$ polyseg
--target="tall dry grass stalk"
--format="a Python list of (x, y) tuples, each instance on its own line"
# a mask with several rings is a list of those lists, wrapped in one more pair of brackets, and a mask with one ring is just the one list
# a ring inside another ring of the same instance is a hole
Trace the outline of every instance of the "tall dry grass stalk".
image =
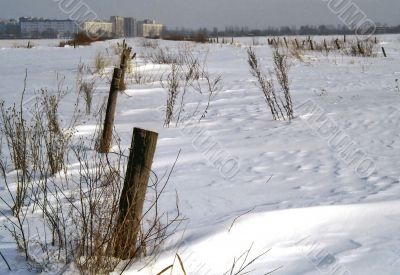
[(279, 85), (280, 85), (283, 98), (277, 93), (272, 75), (264, 73), (259, 60), (254, 49), (250, 46), (247, 50), (248, 58), (248, 64), (250, 68), (250, 72), (257, 80), (258, 85), (261, 90), (268, 105), (274, 120), (290, 120), (294, 118), (293, 106), (290, 93), (288, 73), (289, 67), (287, 56), (280, 53), (278, 49), (273, 52), (274, 72), (275, 77)]

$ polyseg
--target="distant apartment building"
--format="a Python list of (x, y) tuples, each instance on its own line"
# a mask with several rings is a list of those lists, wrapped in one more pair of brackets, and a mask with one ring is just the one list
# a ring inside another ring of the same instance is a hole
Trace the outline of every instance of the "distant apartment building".
[(75, 22), (71, 20), (55, 20), (39, 18), (26, 18), (24, 17), (19, 19), (20, 23), (20, 31), (22, 36), (29, 38), (41, 37), (58, 38), (64, 38), (71, 37), (77, 32), (78, 28)]
[(111, 22), (99, 21), (89, 21), (81, 24), (81, 30), (88, 33), (88, 34), (97, 35), (104, 35), (111, 36), (113, 33), (113, 25)]
[(137, 24), (137, 35), (141, 37), (149, 37), (156, 38), (161, 37), (162, 32), (163, 28), (163, 25), (155, 22), (154, 20), (150, 20), (146, 19), (148, 20), (139, 21)]
[(128, 18), (124, 18), (124, 36), (127, 37), (137, 37), (137, 21), (135, 18), (127, 17)]
[(112, 16), (110, 17), (110, 21), (112, 24), (112, 32), (114, 37), (123, 37), (124, 35), (124, 17), (118, 16)]
[(3, 38), (14, 38), (19, 37), (20, 31), (20, 27), (18, 21), (13, 19), (9, 20), (4, 20), (0, 19), (0, 37)]

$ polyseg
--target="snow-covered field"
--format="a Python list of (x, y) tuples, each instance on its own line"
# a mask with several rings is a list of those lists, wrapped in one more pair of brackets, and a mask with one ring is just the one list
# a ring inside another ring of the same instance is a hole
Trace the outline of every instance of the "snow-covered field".
[[(141, 263), (131, 267), (125, 274), (155, 274), (173, 262), (176, 252), (182, 258), (187, 274), (223, 274), (229, 270), (234, 260), (253, 245), (248, 259), (270, 250), (249, 267), (250, 274), (264, 274), (279, 268), (274, 274), (400, 274), (400, 118), (400, 35), (378, 37), (389, 56), (385, 59), (379, 51), (376, 58), (354, 57), (333, 53), (328, 56), (318, 53), (307, 53), (302, 61), (293, 59), (289, 75), (296, 117), (292, 122), (273, 121), (267, 105), (248, 68), (246, 46), (252, 44), (252, 39), (237, 38), (238, 45), (190, 45), (194, 55), (208, 53), (208, 70), (212, 76), (222, 75), (222, 88), (212, 102), (205, 118), (188, 129), (184, 124), (163, 128), (167, 93), (155, 77), (152, 83), (138, 84), (129, 81), (127, 91), (119, 95), (115, 124), (116, 130), (121, 137), (123, 147), (128, 148), (133, 126), (159, 132), (159, 138), (153, 169), (160, 176), (170, 169), (180, 149), (181, 153), (160, 206), (167, 211), (174, 209), (176, 192), (179, 196), (180, 211), (187, 220), (166, 246), (159, 259), (155, 264), (140, 271)], [(19, 100), (26, 68), (28, 72), (26, 99), (34, 96), (34, 91), (41, 88), (56, 89), (57, 75), (65, 77), (65, 85), (74, 88), (78, 63), (92, 64), (97, 53), (110, 51), (113, 40), (75, 49), (52, 47), (58, 43), (49, 41), (34, 41), (34, 49), (14, 48), (12, 41), (0, 41), (0, 98), (9, 103)], [(7, 231), (0, 227), (0, 249), (13, 269), (9, 274), (24, 274), (30, 272)], [(138, 52), (138, 71), (158, 72), (169, 69), (168, 65), (145, 65), (141, 55), (145, 50), (139, 38), (126, 41)], [(272, 53), (264, 38), (259, 38), (260, 45), (254, 46), (264, 66), (272, 67)], [(108, 94), (109, 84), (104, 80), (96, 83), (95, 106)], [(91, 120), (78, 126), (78, 135), (91, 135), (96, 127)], [(66, 116), (73, 110), (74, 93), (62, 105), (62, 112)], [(213, 164), (209, 154), (216, 149), (222, 157), (222, 164)], [(174, 49), (183, 42), (159, 41), (161, 45)], [(356, 164), (346, 150), (359, 152), (361, 156)], [(187, 106), (196, 105), (199, 98), (188, 95)], [(0, 274), (7, 274), (8, 268), (0, 257)], [(5, 196), (4, 186), (0, 184), (0, 196)], [(179, 250), (172, 248), (176, 241), (181, 243)], [(7, 221), (4, 217), (0, 217), (0, 225)], [(317, 110), (318, 116), (312, 114), (312, 110)], [(106, 69), (109, 76), (112, 68)]]

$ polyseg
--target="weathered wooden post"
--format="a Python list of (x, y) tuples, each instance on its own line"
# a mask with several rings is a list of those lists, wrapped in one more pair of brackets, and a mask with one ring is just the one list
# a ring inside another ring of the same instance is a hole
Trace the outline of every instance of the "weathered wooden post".
[(102, 136), (98, 150), (101, 153), (108, 153), (110, 149), (112, 140), (112, 135), (117, 99), (121, 74), (121, 68), (115, 68), (114, 71), (108, 99), (107, 108), (104, 123), (103, 129)]
[(384, 47), (382, 47), (382, 51), (385, 58), (387, 57), (387, 55)]
[(297, 38), (294, 39), (296, 46), (296, 48), (299, 49), (299, 44)]
[(364, 49), (359, 41), (358, 43), (357, 41), (357, 47), (360, 54), (363, 55), (365, 54)]
[(310, 38), (309, 43), (310, 41), (310, 47), (311, 51), (314, 51), (314, 45), (312, 40)]
[(284, 37), (284, 42), (287, 49), (288, 47), (288, 43), (286, 37)]
[(325, 38), (323, 42), (324, 43), (324, 47), (327, 54), (328, 52), (328, 48), (327, 43)]
[(126, 89), (125, 84), (125, 77), (128, 61), (129, 63), (131, 52), (132, 52), (132, 48), (128, 47), (124, 39), (123, 41), (122, 50), (120, 63), (121, 75), (119, 85), (119, 90), (122, 91)]
[(341, 48), (339, 43), (339, 39), (336, 39), (335, 42), (337, 49), (340, 50)]
[(140, 229), (144, 202), (152, 165), (157, 143), (158, 134), (153, 132), (137, 128), (134, 128), (125, 180), (119, 203), (119, 219), (118, 217), (119, 229), (116, 237), (115, 256), (124, 259), (134, 258), (138, 250), (137, 243), (137, 239)]

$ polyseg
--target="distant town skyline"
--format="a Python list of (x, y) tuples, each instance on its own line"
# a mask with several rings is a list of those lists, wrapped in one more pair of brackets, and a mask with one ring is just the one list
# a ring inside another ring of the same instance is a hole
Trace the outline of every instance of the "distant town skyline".
[[(336, 25), (342, 23), (337, 16), (330, 11), (327, 5), (328, 0), (201, 0), (148, 0), (144, 1), (132, 0), (116, 0), (112, 1), (98, 0), (80, 0), (89, 6), (101, 19), (106, 19), (113, 15), (130, 16), (140, 18), (153, 18), (171, 28), (180, 27), (196, 28), (205, 27), (210, 28), (214, 27), (223, 28), (227, 26), (246, 26), (252, 28), (264, 28), (268, 26), (276, 27), (283, 26), (290, 26), (330, 24)], [(58, 2), (80, 2), (77, 0), (1, 0), (0, 9), (0, 18), (18, 18), (22, 16), (43, 17), (47, 18), (60, 19), (69, 18), (58, 7)], [(366, 14), (369, 18), (377, 23), (400, 25), (400, 0), (353, 0)], [(344, 0), (337, 0), (338, 4)]]

